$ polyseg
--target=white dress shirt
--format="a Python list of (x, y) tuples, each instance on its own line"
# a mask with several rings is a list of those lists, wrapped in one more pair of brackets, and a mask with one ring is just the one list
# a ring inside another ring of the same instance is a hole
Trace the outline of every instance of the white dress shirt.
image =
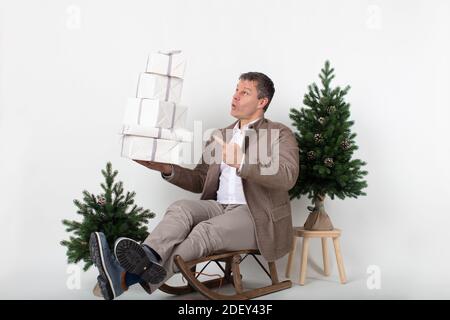
[[(221, 174), (219, 180), (219, 187), (217, 191), (217, 202), (224, 204), (246, 204), (246, 200), (244, 195), (242, 183), (242, 179), (235, 173), (237, 169), (226, 164), (222, 160), (220, 167)], [(235, 143), (242, 147), (243, 140), (245, 135), (244, 132), (248, 127), (251, 124), (259, 120), (259, 118), (245, 125), (240, 130), (239, 125), (240, 121), (238, 121), (233, 129), (233, 135), (230, 141)]]

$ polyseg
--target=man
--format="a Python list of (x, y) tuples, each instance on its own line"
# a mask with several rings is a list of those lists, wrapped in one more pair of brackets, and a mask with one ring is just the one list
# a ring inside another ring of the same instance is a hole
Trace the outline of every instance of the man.
[[(299, 151), (295, 136), (289, 128), (282, 124), (270, 121), (264, 117), (275, 91), (273, 83), (265, 74), (254, 72), (241, 74), (232, 101), (230, 114), (238, 120), (220, 131), (224, 140), (215, 136), (207, 142), (206, 147), (216, 143), (220, 143), (221, 162), (208, 163), (205, 149), (200, 162), (193, 170), (176, 165), (134, 160), (149, 169), (160, 171), (165, 180), (186, 190), (202, 194), (200, 200), (180, 200), (169, 206), (163, 218), (142, 244), (127, 238), (117, 238), (114, 249), (115, 256), (110, 252), (103, 233), (92, 233), (90, 245), (92, 258), (100, 273), (98, 283), (105, 299), (113, 299), (127, 290), (129, 286), (139, 282), (148, 292), (153, 292), (174, 274), (179, 271), (174, 263), (174, 256), (179, 255), (187, 261), (210, 255), (214, 252), (245, 249), (258, 249), (267, 261), (274, 261), (290, 251), (293, 236), (291, 210), (288, 190), (295, 185), (299, 172)], [(267, 147), (267, 157), (257, 152)]]

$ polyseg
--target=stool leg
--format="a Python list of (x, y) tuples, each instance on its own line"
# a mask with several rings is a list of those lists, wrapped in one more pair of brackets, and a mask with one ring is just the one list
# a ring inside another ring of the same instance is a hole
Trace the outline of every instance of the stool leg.
[(288, 261), (286, 269), (286, 275), (285, 273), (286, 278), (289, 278), (290, 276), (291, 271), (293, 262), (293, 257), (295, 253), (296, 249), (297, 240), (296, 236), (293, 236), (292, 250), (290, 252), (288, 257)]
[(334, 238), (333, 239), (333, 243), (334, 245), (337, 262), (339, 273), (340, 281), (342, 284), (346, 283), (346, 276), (344, 268), (343, 260), (342, 258), (340, 246), (339, 239), (338, 237)]
[(324, 274), (327, 276), (331, 275), (330, 274), (329, 266), (328, 253), (327, 238), (325, 237), (321, 237), (322, 245), (323, 262), (324, 268)]
[(306, 276), (307, 264), (308, 255), (309, 243), (309, 239), (308, 237), (304, 237), (302, 243), (301, 263), (300, 270), (300, 285), (304, 285)]

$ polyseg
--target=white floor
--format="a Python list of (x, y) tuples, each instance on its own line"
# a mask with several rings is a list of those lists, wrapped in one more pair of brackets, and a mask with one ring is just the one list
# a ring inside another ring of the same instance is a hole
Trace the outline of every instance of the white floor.
[[(298, 284), (298, 274), (299, 260), (294, 262), (291, 278), (293, 285), (290, 289), (285, 290), (258, 298), (259, 299), (296, 299), (300, 300), (313, 299), (448, 299), (450, 295), (450, 289), (448, 277), (443, 278), (432, 275), (427, 276), (419, 273), (412, 268), (401, 273), (396, 269), (391, 268), (383, 271), (378, 283), (380, 287), (370, 289), (373, 282), (365, 267), (356, 267), (350, 264), (346, 265), (347, 276), (348, 280), (346, 284), (340, 284), (335, 262), (331, 260), (331, 274), (328, 278), (321, 274), (321, 260), (309, 257), (307, 277), (304, 287)], [(97, 273), (94, 267), (84, 273), (79, 268), (71, 269), (75, 266), (57, 265), (55, 260), (53, 266), (40, 269), (36, 267), (30, 268), (24, 266), (16, 269), (6, 277), (1, 277), (0, 299), (99, 299), (92, 294), (92, 290), (95, 284)], [(241, 265), (244, 288), (253, 288), (270, 284), (269, 278), (249, 256)], [(117, 299), (123, 300), (134, 299), (142, 300), (165, 299), (179, 299), (184, 300), (205, 299), (198, 293), (179, 296), (169, 295), (158, 290), (151, 295), (147, 294), (139, 285), (135, 285)], [(214, 278), (220, 269), (211, 264), (205, 272), (212, 276), (200, 276), (204, 279)], [(286, 257), (277, 262), (280, 280), (284, 280)], [(183, 283), (180, 275), (175, 275), (168, 283), (174, 285)], [(224, 293), (233, 293), (232, 287), (228, 284), (219, 290)]]

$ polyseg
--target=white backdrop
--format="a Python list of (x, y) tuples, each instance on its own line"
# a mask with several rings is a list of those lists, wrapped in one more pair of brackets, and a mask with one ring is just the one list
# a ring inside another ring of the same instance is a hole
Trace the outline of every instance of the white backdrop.
[[(325, 60), (329, 58), (336, 71), (336, 84), (353, 86), (348, 96), (359, 149), (355, 156), (367, 162), (368, 196), (355, 199), (327, 201), (326, 206), (335, 226), (343, 229), (342, 247), (349, 284), (339, 286), (335, 264), (331, 278), (327, 280), (311, 266), (308, 270), (308, 285), (287, 290), (274, 298), (450, 298), (448, 230), (450, 187), (448, 130), (449, 109), (450, 5), (449, 1), (359, 1), (239, 0), (89, 1), (73, 0), (1, 1), (0, 24), (0, 298), (90, 298), (96, 275), (95, 270), (80, 274), (81, 286), (73, 288), (66, 283), (74, 271), (67, 268), (65, 250), (58, 242), (68, 237), (61, 223), (63, 218), (78, 219), (72, 200), (81, 198), (81, 190), (100, 193), (101, 170), (110, 160), (127, 189), (137, 191), (137, 203), (158, 213), (149, 226), (154, 227), (170, 203), (178, 199), (198, 197), (163, 181), (158, 174), (119, 156), (118, 131), (121, 124), (126, 99), (134, 94), (138, 72), (143, 71), (148, 52), (169, 48), (183, 49), (188, 59), (182, 101), (189, 106), (188, 124), (203, 120), (203, 128), (226, 126), (234, 120), (229, 114), (229, 105), (239, 74), (248, 71), (260, 71), (270, 75), (277, 91), (265, 117), (293, 126), (288, 116), (290, 107), (299, 107), (308, 84), (316, 80)], [(292, 201), (295, 225), (301, 225), (306, 217), (306, 199)], [(312, 243), (311, 260), (320, 265), (320, 245)], [(152, 299), (136, 289), (127, 297)], [(367, 286), (377, 274), (381, 284), (378, 289)], [(287, 260), (285, 256), (277, 262), (282, 275)], [(298, 269), (298, 255), (294, 267)]]

